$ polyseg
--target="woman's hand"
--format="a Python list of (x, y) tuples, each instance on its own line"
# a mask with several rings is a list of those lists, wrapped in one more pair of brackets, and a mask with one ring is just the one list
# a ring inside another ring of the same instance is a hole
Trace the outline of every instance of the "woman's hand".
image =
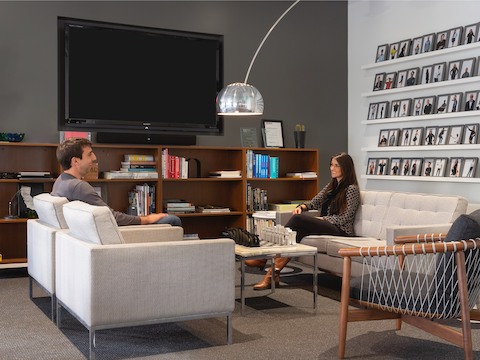
[(301, 207), (297, 207), (291, 212), (294, 214), (298, 214), (302, 213), (302, 211)]

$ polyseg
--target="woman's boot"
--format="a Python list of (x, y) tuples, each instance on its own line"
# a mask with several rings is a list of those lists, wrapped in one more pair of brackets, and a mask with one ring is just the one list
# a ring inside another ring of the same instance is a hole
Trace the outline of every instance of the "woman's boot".
[[(275, 258), (275, 270), (274, 275), (275, 287), (279, 286), (279, 276), (280, 272), (286, 265), (290, 260), (292, 258)], [(270, 289), (271, 287), (272, 275), (271, 277), (272, 271), (271, 267), (262, 280), (262, 281), (254, 285), (254, 290), (261, 290)]]
[(254, 260), (245, 260), (245, 264), (248, 266), (252, 267), (256, 267), (262, 270), (265, 268), (267, 261), (267, 259), (258, 259)]

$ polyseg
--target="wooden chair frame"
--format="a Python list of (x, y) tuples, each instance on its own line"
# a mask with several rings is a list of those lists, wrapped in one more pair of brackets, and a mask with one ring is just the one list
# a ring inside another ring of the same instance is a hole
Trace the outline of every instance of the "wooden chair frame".
[[(432, 334), (464, 349), (465, 359), (473, 359), (472, 339), (470, 319), (480, 318), (478, 311), (472, 310), (472, 318), (469, 306), (467, 290), (467, 280), (465, 262), (465, 250), (476, 248), (480, 250), (480, 239), (468, 241), (444, 242), (445, 234), (426, 234), (422, 235), (396, 237), (395, 242), (400, 245), (381, 247), (372, 247), (340, 249), (339, 254), (344, 257), (341, 296), (338, 357), (343, 359), (345, 355), (347, 328), (348, 322), (390, 319), (396, 319), (396, 330), (400, 330), (402, 321)], [(460, 311), (462, 322), (462, 327), (460, 331), (426, 318), (402, 314), (396, 309), (382, 309), (376, 304), (361, 301), (350, 298), (350, 285), (352, 257), (390, 256), (392, 255), (399, 256), (399, 263), (402, 268), (404, 255), (421, 254), (446, 253), (448, 252), (454, 253), (457, 269), (458, 285), (460, 304)], [(362, 306), (363, 308), (349, 309), (350, 303)]]

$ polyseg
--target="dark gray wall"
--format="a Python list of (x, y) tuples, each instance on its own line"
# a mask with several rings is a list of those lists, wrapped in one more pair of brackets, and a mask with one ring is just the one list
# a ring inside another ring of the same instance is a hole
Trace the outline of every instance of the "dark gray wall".
[[(258, 45), (275, 21), (291, 3), (283, 1), (195, 1), (161, 2), (95, 1), (91, 2), (57, 1), (47, 2), (36, 1), (32, 2), (0, 2), (0, 132), (26, 132), (26, 142), (58, 142), (57, 119), (57, 48), (56, 17), (61, 16), (192, 31), (223, 34), (225, 38), (225, 83), (243, 81), (249, 64)], [(347, 1), (305, 1), (298, 4), (279, 24), (271, 34), (258, 56), (250, 75), (249, 82), (261, 91), (265, 102), (264, 119), (283, 120), (286, 147), (294, 147), (293, 130), (296, 123), (305, 124), (307, 132), (307, 146), (320, 149), (321, 184), (329, 178), (328, 163), (330, 155), (347, 149)], [(226, 118), (224, 136), (198, 136), (197, 145), (240, 146), (240, 127), (255, 127), (260, 131), (262, 117), (240, 118)]]

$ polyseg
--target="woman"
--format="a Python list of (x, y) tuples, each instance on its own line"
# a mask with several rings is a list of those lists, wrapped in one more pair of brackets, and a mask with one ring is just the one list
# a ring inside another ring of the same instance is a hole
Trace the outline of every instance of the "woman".
[[(293, 212), (294, 216), (292, 216), (285, 226), (297, 232), (296, 241), (300, 242), (302, 238), (308, 235), (323, 235), (354, 236), (353, 224), (356, 212), (360, 203), (360, 194), (353, 162), (352, 158), (347, 153), (342, 153), (332, 157), (330, 163), (331, 181), (311, 200), (298, 206)], [(275, 258), (275, 272), (274, 277), (276, 286), (279, 281), (279, 273), (286, 265), (291, 258)], [(271, 284), (271, 268), (267, 273), (262, 281), (254, 286), (254, 290), (261, 290), (270, 288)], [(249, 260), (244, 263), (250, 266), (258, 267), (262, 269), (265, 267), (267, 260)], [(301, 213), (306, 210), (319, 210), (320, 218), (314, 217)]]

